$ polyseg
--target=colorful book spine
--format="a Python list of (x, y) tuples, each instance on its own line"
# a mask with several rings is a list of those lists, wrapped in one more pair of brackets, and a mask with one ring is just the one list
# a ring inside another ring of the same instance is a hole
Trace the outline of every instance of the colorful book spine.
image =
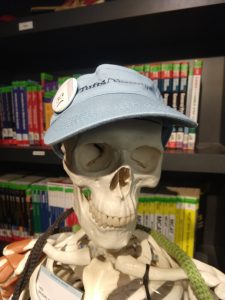
[(171, 63), (162, 63), (161, 66), (161, 90), (164, 100), (165, 104), (168, 105), (172, 106), (171, 99), (169, 99), (172, 93), (173, 85), (173, 64)]
[[(190, 117), (191, 103), (192, 96), (193, 78), (193, 62), (190, 62), (189, 64), (188, 81), (187, 91), (186, 102), (185, 114), (189, 117)], [(183, 150), (189, 150), (189, 129), (190, 128), (186, 127), (184, 129), (184, 135)]]
[(32, 86), (28, 86), (27, 89), (27, 105), (28, 123), (28, 134), (29, 144), (32, 145), (34, 144), (34, 130), (33, 113), (33, 106), (34, 108), (33, 101), (33, 96), (32, 91), (33, 87)]
[(39, 145), (40, 141), (39, 125), (38, 114), (39, 103), (38, 98), (37, 87), (35, 86), (33, 86), (31, 90), (32, 96), (32, 101), (33, 105), (32, 114), (33, 127), (34, 139), (34, 143), (35, 145)]
[[(180, 78), (179, 97), (179, 102), (178, 109), (181, 113), (185, 113), (186, 99), (187, 88), (188, 74), (188, 66), (189, 66), (188, 62), (181, 62), (180, 65)], [(176, 148), (179, 149), (183, 149), (184, 145), (184, 127), (180, 126), (177, 127), (176, 144)]]
[(52, 115), (53, 115), (52, 103), (51, 103), (53, 98), (55, 94), (55, 91), (50, 91), (52, 92), (47, 92), (45, 93), (43, 98), (44, 114), (44, 131), (45, 131), (50, 127), (50, 123)]
[(42, 145), (44, 144), (44, 124), (43, 107), (43, 93), (41, 87), (42, 86), (37, 86), (37, 95), (38, 113), (38, 121), (39, 139), (39, 144)]
[(12, 144), (16, 144), (16, 124), (15, 107), (14, 99), (13, 97), (12, 86), (10, 86), (10, 91), (9, 89), (8, 93), (11, 103), (10, 107), (11, 111), (12, 128), (12, 136), (13, 136), (12, 140)]
[[(180, 63), (176, 62), (175, 61), (172, 65), (172, 82), (170, 106), (176, 110), (178, 110), (178, 97), (180, 85)], [(177, 146), (177, 127), (174, 126), (171, 135), (167, 144), (166, 147), (170, 149), (175, 149)], [(170, 67), (166, 65), (168, 70), (167, 73), (167, 77), (171, 76), (171, 65)], [(168, 92), (164, 94), (168, 96), (167, 97), (168, 99), (169, 92)], [(169, 104), (167, 100), (167, 105)]]
[(138, 72), (143, 75), (145, 75), (144, 69), (144, 65), (135, 65), (133, 66), (133, 70), (134, 70)]
[(45, 90), (46, 92), (46, 86), (49, 82), (53, 81), (54, 77), (53, 75), (45, 72), (41, 72), (43, 73), (40, 73), (40, 76), (41, 86), (44, 92)]
[(13, 90), (13, 96), (15, 111), (16, 129), (16, 144), (21, 145), (22, 143), (22, 115), (21, 104), (21, 100), (19, 90), (19, 86), (18, 82), (14, 81), (16, 82), (12, 82)]
[(1, 102), (2, 112), (1, 117), (2, 115), (2, 142), (3, 144), (7, 144), (8, 134), (8, 124), (7, 115), (6, 102), (6, 98), (5, 87), (1, 88)]
[(22, 128), (22, 142), (20, 142), (24, 145), (28, 145), (29, 144), (28, 131), (28, 114), (27, 97), (27, 93), (26, 89), (27, 83), (26, 81), (21, 81), (23, 82), (18, 82), (19, 86), (19, 90), (21, 106), (21, 110)]
[(159, 88), (160, 92), (162, 92), (161, 86), (160, 73), (161, 69), (161, 65), (159, 64), (151, 64), (150, 67), (150, 78), (153, 82), (155, 85), (155, 86)]
[(50, 218), (50, 222), (52, 225), (57, 218), (64, 210), (65, 206), (64, 191), (64, 186), (63, 179), (58, 178), (60, 179), (53, 181), (49, 181), (47, 185), (48, 185), (48, 198), (49, 204)]
[[(193, 77), (192, 88), (192, 92), (190, 110), (190, 118), (197, 123), (198, 119), (199, 110), (200, 94), (201, 80), (202, 76), (203, 62), (202, 60), (195, 60), (194, 62)], [(188, 150), (193, 150), (195, 149), (196, 141), (197, 131), (195, 128), (191, 128), (190, 130), (189, 128), (188, 145)]]
[(196, 225), (197, 213), (199, 201), (199, 199), (189, 197), (185, 197), (183, 198), (184, 204), (184, 219), (183, 238), (183, 250), (191, 257), (193, 257), (194, 253), (195, 237), (195, 231)]
[(141, 225), (144, 225), (144, 198), (140, 197), (138, 201), (138, 205), (137, 216), (137, 223)]
[(3, 103), (2, 92), (2, 88), (0, 88), (0, 144), (4, 143), (3, 142), (3, 138), (2, 134), (3, 130)]
[(163, 225), (164, 227), (163, 218), (163, 205), (161, 200), (157, 197), (155, 204), (155, 230), (161, 233), (163, 233)]
[(203, 61), (201, 60), (195, 60), (194, 63), (193, 75), (192, 90), (191, 100), (190, 109), (190, 117), (193, 121), (197, 122), (198, 120), (199, 107), (200, 95), (201, 77), (202, 77)]
[(176, 199), (177, 198), (169, 196), (167, 200), (168, 202), (167, 206), (168, 208), (169, 223), (168, 226), (168, 234), (167, 236), (170, 241), (175, 242), (176, 224), (177, 220), (176, 219)]
[(148, 77), (149, 79), (151, 76), (151, 68), (150, 64), (145, 64), (143, 68), (144, 76)]
[(8, 124), (9, 124), (8, 131), (8, 143), (10, 144), (14, 144), (15, 140), (14, 139), (15, 133), (14, 135), (15, 127), (13, 116), (12, 96), (12, 88), (11, 86), (7, 86), (5, 90), (6, 94), (7, 106)]
[[(74, 191), (73, 184), (71, 183), (67, 183), (67, 181), (64, 185), (64, 189), (65, 205), (65, 210), (69, 209), (72, 207), (74, 207), (74, 200), (75, 202), (74, 195)], [(78, 224), (78, 220), (77, 216), (74, 211), (73, 213), (68, 216), (65, 221), (65, 226), (69, 227), (73, 227), (73, 226)]]

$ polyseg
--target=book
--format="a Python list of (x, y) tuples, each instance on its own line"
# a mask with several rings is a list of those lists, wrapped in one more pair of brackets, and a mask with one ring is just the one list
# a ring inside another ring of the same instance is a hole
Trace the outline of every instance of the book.
[(10, 190), (10, 182), (13, 180), (20, 178), (24, 176), (23, 174), (19, 174), (9, 173), (10, 174), (5, 174), (0, 176), (0, 239), (6, 241), (11, 241), (12, 237), (12, 227), (13, 221), (12, 216), (13, 210), (10, 209), (11, 205), (9, 201), (11, 201), (10, 196), (11, 191)]
[(12, 82), (13, 92), (13, 99), (15, 111), (16, 130), (16, 143), (17, 145), (21, 145), (22, 143), (22, 110), (20, 94), (19, 89), (19, 85), (17, 81), (13, 81), (15, 82)]
[[(187, 62), (181, 62), (180, 65), (180, 81), (178, 101), (179, 102), (178, 107), (178, 111), (179, 111), (184, 114), (185, 113), (186, 101), (187, 88), (188, 72), (189, 63)], [(179, 149), (183, 149), (184, 145), (184, 127), (182, 126), (177, 126), (176, 129), (177, 129), (176, 140), (176, 148)]]
[[(47, 184), (48, 188), (48, 197), (50, 216), (50, 224), (53, 224), (59, 215), (64, 211), (65, 207), (64, 188), (64, 184), (63, 180), (65, 180), (65, 178), (64, 177), (61, 177), (57, 178), (49, 180)], [(65, 225), (64, 223), (63, 226)]]
[(33, 95), (32, 90), (33, 92), (33, 86), (27, 86), (27, 105), (28, 123), (28, 136), (29, 144), (32, 145), (35, 143), (34, 134), (34, 127), (33, 112), (34, 106), (33, 99)]
[(38, 107), (37, 114), (38, 127), (39, 137), (39, 143), (40, 145), (44, 145), (44, 124), (43, 107), (43, 93), (40, 85), (37, 85), (36, 89), (37, 109)]
[(43, 102), (44, 120), (44, 131), (46, 131), (50, 126), (51, 116), (52, 118), (53, 113), (52, 104), (52, 100), (54, 96), (56, 91), (54, 90), (47, 92), (44, 93)]
[(151, 64), (150, 67), (150, 78), (153, 82), (155, 85), (155, 86), (159, 88), (160, 92), (162, 92), (161, 83), (160, 77), (161, 65), (162, 64), (159, 63), (155, 64)]
[(193, 257), (194, 253), (196, 220), (200, 195), (200, 189), (196, 188), (172, 187), (168, 186), (160, 189), (158, 193), (154, 194), (146, 193), (141, 193), (138, 197), (138, 223), (145, 226), (152, 228), (163, 234), (171, 241), (175, 243), (190, 256)]
[(26, 145), (30, 144), (29, 143), (28, 134), (28, 115), (27, 96), (27, 90), (26, 92), (27, 86), (27, 82), (25, 81), (18, 81), (18, 87), (20, 100), (21, 106), (21, 114), (22, 132), (22, 139), (21, 144)]
[(33, 224), (32, 219), (32, 204), (31, 197), (32, 193), (31, 186), (34, 182), (38, 181), (43, 177), (39, 176), (27, 176), (17, 179), (11, 180), (9, 184), (9, 189), (12, 191), (11, 206), (12, 204), (14, 209), (11, 210), (14, 216), (13, 215), (14, 222), (12, 230), (12, 239), (19, 239), (27, 237), (32, 235), (33, 231), (32, 224)]
[[(203, 66), (203, 60), (195, 59), (189, 70), (188, 82), (187, 97), (186, 111), (186, 115), (196, 122), (198, 121), (199, 108), (200, 96), (200, 91), (202, 74)], [(188, 137), (187, 135), (185, 146), (184, 144), (184, 149), (189, 150), (194, 150), (196, 142), (197, 131), (195, 128), (191, 128), (187, 130), (186, 129), (186, 133), (188, 130)]]

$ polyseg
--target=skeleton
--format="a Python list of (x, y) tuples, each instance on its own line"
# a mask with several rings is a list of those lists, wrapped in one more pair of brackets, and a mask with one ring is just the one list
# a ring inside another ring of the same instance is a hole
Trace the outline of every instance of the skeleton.
[[(76, 288), (85, 289), (84, 300), (127, 299), (131, 300), (145, 299), (146, 293), (142, 280), (146, 270), (146, 265), (150, 265), (147, 275), (149, 279), (148, 287), (152, 299), (197, 299), (186, 273), (168, 253), (158, 245), (156, 241), (148, 234), (140, 230), (136, 230), (137, 203), (136, 199), (141, 186), (155, 187), (159, 181), (160, 177), (163, 148), (161, 142), (161, 133), (162, 125), (153, 121), (137, 120), (123, 120), (88, 131), (77, 137), (65, 141), (62, 146), (64, 156), (63, 165), (74, 184), (75, 194), (74, 208), (78, 216), (82, 229), (75, 234), (65, 234), (50, 237), (43, 250), (47, 257), (40, 264), (36, 269), (31, 278), (29, 287), (32, 300), (38, 300), (36, 289), (39, 268), (43, 264), (51, 271)], [(218, 270), (201, 262), (194, 260), (193, 261), (203, 277), (206, 284), (219, 299), (225, 299), (225, 275)], [(91, 194), (87, 197), (82, 191), (87, 188), (91, 190)]]
[[(29, 292), (31, 300), (39, 300), (37, 289), (39, 282), (39, 271), (42, 265), (73, 287), (84, 290), (84, 300), (127, 299), (131, 300), (154, 299), (197, 299), (201, 300), (216, 299), (225, 299), (225, 275), (215, 268), (196, 260), (188, 259), (182, 251), (154, 231), (150, 234), (136, 228), (137, 210), (137, 197), (141, 187), (156, 187), (160, 178), (163, 153), (162, 137), (165, 136), (164, 132), (165, 126), (163, 117), (176, 119), (193, 125), (178, 113), (164, 107), (158, 91), (148, 79), (134, 72), (118, 66), (102, 65), (92, 74), (81, 76), (77, 82), (73, 79), (56, 93), (53, 109), (56, 104), (55, 113), (47, 140), (49, 144), (61, 144), (64, 168), (74, 184), (74, 209), (78, 217), (81, 228), (78, 232), (51, 235), (42, 249), (44, 254), (29, 280)], [(99, 115), (94, 104), (94, 99), (101, 102), (103, 115)], [(113, 109), (110, 105), (112, 99), (118, 102), (114, 105), (124, 112), (115, 110), (121, 117), (113, 114)], [(81, 111), (85, 113), (88, 104), (92, 113), (81, 119)], [(25, 300), (29, 297), (26, 288), (20, 295), (20, 300)], [(79, 122), (85, 126), (80, 134), (78, 131)], [(68, 124), (75, 122), (71, 131)], [(95, 119), (96, 114), (101, 120)], [(56, 136), (60, 131), (61, 137)], [(56, 102), (60, 96), (60, 102)]]

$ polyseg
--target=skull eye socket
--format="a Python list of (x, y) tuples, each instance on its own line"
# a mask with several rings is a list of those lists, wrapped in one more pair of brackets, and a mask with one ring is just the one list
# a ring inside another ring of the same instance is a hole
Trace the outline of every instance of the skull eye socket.
[(132, 166), (134, 168), (138, 171), (145, 172), (143, 173), (148, 173), (152, 172), (156, 169), (161, 158), (161, 151), (158, 149), (147, 146), (142, 146), (137, 148), (136, 148), (132, 153), (130, 157), (133, 163)]
[(76, 170), (82, 174), (83, 173), (93, 173), (108, 170), (108, 168), (110, 168), (112, 160), (114, 155), (113, 150), (108, 144), (102, 143), (90, 143), (86, 144), (80, 145), (76, 151), (75, 158), (75, 166)]

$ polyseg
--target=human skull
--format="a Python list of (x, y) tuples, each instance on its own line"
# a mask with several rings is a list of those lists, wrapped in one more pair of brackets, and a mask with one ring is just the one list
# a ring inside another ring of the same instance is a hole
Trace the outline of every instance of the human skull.
[[(160, 179), (163, 148), (161, 140), (162, 128), (162, 124), (158, 122), (136, 119), (131, 119), (103, 125), (85, 132), (64, 142), (61, 149), (64, 153), (63, 165), (65, 170), (74, 184), (75, 194), (74, 208), (81, 226), (96, 246), (106, 249), (120, 249), (126, 246), (136, 225), (137, 209), (137, 195), (142, 186), (154, 188)], [(86, 196), (83, 192), (87, 188), (91, 191), (90, 196)]]

